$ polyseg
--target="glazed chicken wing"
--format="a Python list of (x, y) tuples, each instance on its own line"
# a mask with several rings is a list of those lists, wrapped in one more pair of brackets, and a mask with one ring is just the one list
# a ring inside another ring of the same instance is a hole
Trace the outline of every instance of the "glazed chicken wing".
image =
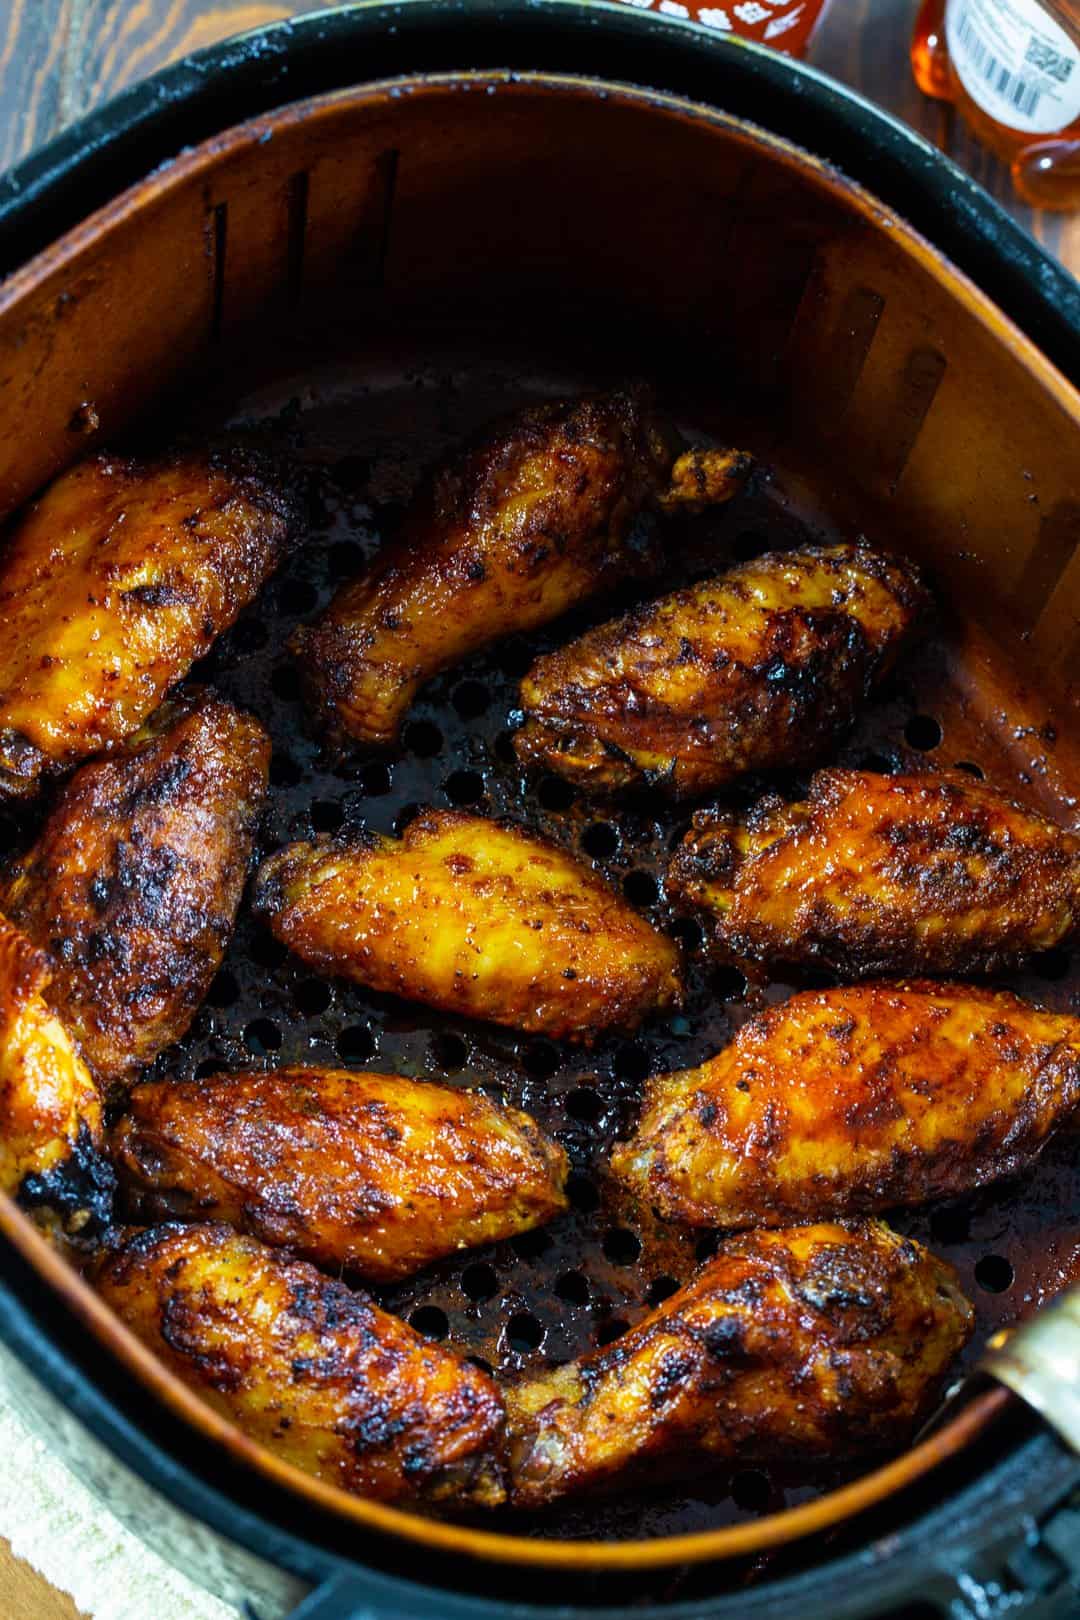
[(452, 1012), (558, 1038), (585, 1038), (607, 1027), (635, 1025), (646, 1012), (674, 1004), (679, 992), (676, 948), (585, 866), (552, 845), (515, 828), (465, 813), (428, 811), (411, 822), (400, 840), (372, 836), (352, 846), (327, 840), (289, 845), (262, 865), (254, 902), (280, 939), (313, 967)]
[(824, 770), (814, 776), (806, 803), (786, 804), (774, 797), (761, 802), (745, 819), (723, 810), (700, 811), (671, 865), (667, 892), (707, 913), (720, 954), (747, 960), (821, 965), (850, 977), (895, 972), (966, 973), (1012, 967), (1026, 955), (1055, 945), (1073, 931), (1080, 911), (1080, 839), (979, 782), (958, 774), (889, 776), (849, 770)]
[(65, 769), (91, 755), (112, 750), (138, 730), (166, 694), (247, 604), (279, 561), (298, 514), (256, 455), (232, 449), (211, 454), (179, 452), (150, 463), (98, 454), (60, 476), (18, 521), (0, 557), (0, 799), (34, 792), (43, 774)]
[(114, 1177), (102, 1154), (102, 1108), (96, 1086), (64, 1026), (42, 999), (51, 975), (48, 957), (0, 915), (0, 1189), (15, 1197), (47, 1227), (73, 1237), (100, 1233), (110, 1218)]
[(164, 1363), (212, 1406), (285, 1461), (327, 1482), (372, 1499), (495, 1505), (503, 1500), (504, 1405), (498, 1389), (485, 1373), (378, 1308), (367, 1296), (224, 1225), (162, 1225), (128, 1237), (99, 1267), (96, 1284), (104, 1299)]
[(79, 1041), (100, 1085), (121, 1086), (187, 1029), (223, 957), (239, 904), (267, 779), (271, 743), (259, 722), (222, 701), (207, 696), (171, 700), (119, 754), (85, 765), (63, 790), (37, 842), (0, 883), (0, 906), (34, 941), (54, 953), (56, 966), (46, 995)]
[(949, 1266), (879, 1222), (821, 1225), (748, 1233), (730, 1240), (695, 1279), (614, 1344), (507, 1390), (511, 1443), (512, 1500), (521, 1507), (539, 1507), (565, 1494), (696, 1472), (718, 1460), (748, 1461), (798, 1457), (840, 1459), (901, 1446), (929, 1411), (947, 1368), (970, 1334), (974, 1316)]
[(157, 1220), (171, 1215), (226, 1221), (268, 1243), (288, 1245), (306, 1258), (333, 1269), (345, 1268), (378, 1282), (398, 1279), (453, 1251), (506, 1238), (544, 1223), (565, 1208), (566, 1154), (524, 1113), (499, 1106), (480, 1093), (376, 1073), (289, 1068), (138, 1086), (112, 1137), (114, 1160), (132, 1187), (142, 1191), (142, 1208)]
[(341, 590), (319, 622), (298, 632), (293, 642), (324, 720), (331, 729), (372, 744), (393, 743), (412, 699), (426, 680), (510, 632), (534, 630), (619, 580), (653, 572), (658, 560), (651, 533), (656, 509), (697, 509), (726, 500), (742, 486), (750, 459), (739, 452), (696, 450), (679, 457), (677, 436), (655, 416), (644, 393), (632, 391), (535, 407), (497, 423), (439, 469), (406, 518), (404, 531), (367, 572)]
[(860, 704), (910, 638), (928, 602), (912, 564), (876, 553), (861, 544), (769, 554), (604, 624), (536, 662), (520, 688), (526, 720), (515, 741), (520, 758), (528, 764), (542, 764), (586, 788), (609, 791), (651, 782), (678, 798), (718, 787), (743, 773), (809, 763), (822, 754), (850, 724)]
[(697, 1069), (651, 1080), (638, 1132), (613, 1155), (613, 1171), (665, 1216), (692, 1224), (728, 1227), (871, 1212), (966, 1192), (1033, 1163), (1051, 1135), (1080, 1111), (1080, 1019), (1041, 1011), (1006, 991), (918, 982), (836, 988), (799, 994), (745, 1023), (727, 1049)]

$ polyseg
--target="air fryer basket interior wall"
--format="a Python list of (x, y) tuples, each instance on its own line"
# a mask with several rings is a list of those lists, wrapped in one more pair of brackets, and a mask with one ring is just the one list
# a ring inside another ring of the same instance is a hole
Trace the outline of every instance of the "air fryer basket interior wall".
[[(1075, 767), (1061, 721), (1076, 648), (1077, 398), (1053, 369), (969, 286), (911, 234), (831, 172), (781, 143), (665, 97), (551, 79), (460, 76), (341, 94), (281, 112), (209, 143), (87, 224), (0, 289), (0, 506), (9, 511), (60, 467), (156, 408), (195, 375), (209, 394), (249, 393), (321, 351), (324, 363), (362, 352), (392, 354), (401, 332), (445, 345), (447, 332), (547, 347), (605, 375), (631, 350), (634, 370), (669, 383), (693, 371), (701, 423), (739, 436), (787, 471), (794, 508), (808, 481), (827, 489), (836, 515), (925, 558), (956, 600), (980, 612), (965, 665), (970, 726), (988, 725), (1004, 701), (978, 646), (980, 635), (1007, 639), (1026, 680), (1008, 684), (1008, 731), (997, 743), (1057, 814), (1072, 814)], [(5, 1210), (6, 1232), (21, 1218)]]

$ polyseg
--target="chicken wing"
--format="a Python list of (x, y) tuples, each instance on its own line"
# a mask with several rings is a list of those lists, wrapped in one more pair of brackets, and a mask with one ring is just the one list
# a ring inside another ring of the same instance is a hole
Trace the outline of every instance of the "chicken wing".
[(1080, 1020), (1039, 1010), (1008, 992), (918, 981), (806, 991), (746, 1022), (727, 1048), (696, 1070), (659, 1077), (649, 1083), (638, 1133), (613, 1154), (612, 1170), (667, 1217), (698, 1225), (730, 1227), (878, 1211), (967, 1191), (1031, 1165), (1053, 1133), (1080, 1110)]
[(907, 1440), (931, 1407), (945, 1371), (972, 1331), (973, 1313), (948, 1265), (878, 1222), (751, 1232), (730, 1240), (696, 1277), (615, 1344), (507, 1390), (513, 1502), (520, 1507), (538, 1507), (565, 1494), (697, 1471), (718, 1459), (746, 1461), (798, 1457), (839, 1459), (896, 1448)]
[(103, 1137), (102, 1110), (98, 1092), (67, 1031), (42, 998), (51, 974), (48, 957), (0, 915), (0, 1189), (13, 1196), (47, 1228), (71, 1237), (99, 1235), (110, 1219), (115, 1176), (101, 1152)]
[(239, 905), (267, 779), (271, 743), (258, 722), (225, 702), (206, 696), (172, 700), (118, 755), (86, 764), (63, 790), (37, 842), (0, 884), (0, 906), (35, 942), (53, 952), (56, 966), (46, 996), (75, 1035), (100, 1085), (119, 1087), (187, 1029), (221, 962)]
[(101, 1263), (96, 1283), (104, 1299), (170, 1369), (252, 1438), (295, 1466), (329, 1483), (372, 1499), (495, 1505), (503, 1500), (504, 1404), (489, 1375), (379, 1309), (367, 1296), (222, 1225), (162, 1225), (130, 1236)]
[(699, 812), (669, 868), (668, 893), (708, 914), (719, 954), (739, 959), (824, 966), (848, 977), (889, 973), (963, 974), (1014, 967), (1025, 955), (1056, 945), (1074, 930), (1080, 910), (1080, 839), (979, 782), (958, 774), (889, 776), (849, 770), (824, 770), (814, 775), (806, 802), (791, 805), (770, 796), (743, 819), (722, 809)]
[(543, 765), (588, 788), (607, 791), (651, 782), (678, 798), (718, 787), (743, 773), (809, 763), (822, 754), (851, 723), (861, 702), (911, 637), (928, 601), (913, 565), (858, 544), (770, 554), (612, 620), (537, 661), (521, 683), (525, 724), (515, 737), (522, 762)]
[(546, 1222), (565, 1208), (566, 1154), (524, 1113), (499, 1106), (481, 1093), (375, 1073), (291, 1068), (138, 1086), (112, 1136), (114, 1162), (141, 1196), (141, 1209), (156, 1220), (171, 1216), (225, 1221), (271, 1244), (285, 1244), (312, 1261), (379, 1281), (397, 1280), (456, 1250), (503, 1239)]
[(655, 415), (644, 392), (631, 391), (535, 407), (497, 423), (440, 467), (407, 516), (403, 532), (366, 573), (343, 587), (322, 617), (293, 638), (313, 696), (328, 727), (371, 744), (392, 744), (411, 701), (425, 681), (510, 632), (535, 629), (621, 579), (651, 574), (659, 562), (652, 535), (654, 512), (682, 506), (691, 511), (729, 499), (743, 484), (751, 459), (740, 452), (696, 450), (679, 457), (677, 435)]
[(98, 454), (59, 477), (17, 523), (0, 558), (0, 799), (35, 792), (42, 774), (62, 770), (89, 756), (113, 750), (140, 727), (166, 694), (247, 604), (280, 559), (298, 517), (295, 502), (276, 485), (260, 457), (231, 448), (217, 453), (176, 453), (148, 463)]
[(679, 993), (676, 949), (590, 870), (559, 849), (516, 828), (466, 813), (426, 811), (409, 824), (401, 840), (372, 836), (352, 846), (328, 840), (288, 845), (262, 865), (253, 902), (281, 941), (316, 968), (455, 1013), (557, 1038), (586, 1038), (604, 1028), (635, 1025), (646, 1012), (675, 1004)]

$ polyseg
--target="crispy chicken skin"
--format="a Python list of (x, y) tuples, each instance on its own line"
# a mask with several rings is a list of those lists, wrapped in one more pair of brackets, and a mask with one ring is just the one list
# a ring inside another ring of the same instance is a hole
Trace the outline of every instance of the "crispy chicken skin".
[(296, 508), (254, 453), (229, 448), (215, 453), (177, 452), (147, 463), (103, 454), (91, 457), (59, 477), (17, 522), (0, 556), (0, 799), (35, 792), (42, 774), (63, 770), (94, 754), (113, 750), (140, 727), (168, 692), (252, 598), (280, 560), (297, 518)]
[(493, 1506), (503, 1501), (504, 1399), (488, 1375), (377, 1307), (366, 1295), (223, 1225), (161, 1225), (130, 1236), (101, 1263), (96, 1278), (100, 1294), (164, 1364), (251, 1437), (288, 1462), (329, 1483), (377, 1500)]
[(587, 1039), (603, 1028), (634, 1026), (647, 1012), (675, 1004), (679, 994), (676, 948), (586, 867), (553, 845), (514, 827), (462, 812), (428, 811), (411, 822), (400, 840), (374, 836), (350, 845), (327, 839), (287, 846), (264, 863), (257, 881), (254, 903), (279, 939), (320, 972), (337, 975), (454, 1013), (556, 1038)]
[(16, 1198), (48, 1228), (73, 1236), (99, 1231), (110, 1216), (114, 1177), (101, 1153), (103, 1135), (102, 1108), (98, 1092), (66, 1029), (42, 998), (51, 974), (48, 957), (0, 915), (0, 1189)]
[(695, 450), (677, 459), (677, 435), (654, 414), (646, 392), (634, 390), (529, 408), (492, 426), (437, 470), (409, 511), (401, 534), (362, 576), (344, 586), (318, 622), (297, 632), (293, 643), (325, 725), (369, 744), (392, 744), (412, 699), (427, 680), (510, 632), (533, 630), (622, 579), (654, 573), (659, 559), (652, 535), (656, 508), (694, 510), (729, 499), (744, 483), (751, 459), (740, 452)]
[(544, 1223), (565, 1208), (566, 1155), (527, 1115), (492, 1102), (482, 1093), (387, 1075), (300, 1067), (138, 1086), (112, 1137), (113, 1159), (151, 1216), (224, 1220), (270, 1244), (282, 1244), (331, 1269), (343, 1268), (375, 1281), (397, 1280), (454, 1251), (502, 1239)]
[(266, 784), (270, 741), (256, 719), (209, 695), (168, 701), (120, 753), (82, 766), (63, 790), (36, 843), (0, 883), (0, 906), (34, 941), (54, 954), (55, 966), (47, 997), (76, 1037), (100, 1085), (121, 1087), (187, 1029), (222, 960), (241, 897)]
[(912, 564), (857, 544), (768, 554), (599, 626), (535, 663), (520, 688), (526, 721), (515, 741), (524, 763), (544, 765), (586, 788), (607, 792), (649, 782), (680, 798), (718, 787), (744, 773), (809, 763), (819, 757), (851, 723), (859, 706), (911, 636), (929, 601)]
[(613, 1154), (612, 1171), (666, 1217), (695, 1225), (735, 1227), (836, 1215), (858, 1215), (966, 1192), (1032, 1164), (1053, 1133), (1080, 1111), (1080, 1020), (1040, 1010), (1005, 991), (913, 980), (804, 992), (746, 1022), (728, 1047), (697, 1069), (651, 1080), (637, 1134)]
[(771, 795), (743, 818), (724, 810), (699, 811), (669, 868), (668, 893), (708, 914), (719, 954), (739, 959), (823, 966), (847, 977), (893, 973), (965, 974), (1014, 967), (1025, 955), (1054, 946), (1073, 931), (1080, 909), (1080, 839), (961, 773), (892, 776), (832, 768), (815, 773), (806, 802), (789, 805)]
[(847, 1227), (829, 1224), (750, 1232), (730, 1240), (696, 1277), (615, 1344), (508, 1389), (513, 1502), (520, 1507), (539, 1507), (565, 1494), (702, 1471), (715, 1461), (803, 1457), (840, 1459), (901, 1446), (927, 1414), (950, 1362), (970, 1335), (974, 1317), (949, 1265), (877, 1221)]

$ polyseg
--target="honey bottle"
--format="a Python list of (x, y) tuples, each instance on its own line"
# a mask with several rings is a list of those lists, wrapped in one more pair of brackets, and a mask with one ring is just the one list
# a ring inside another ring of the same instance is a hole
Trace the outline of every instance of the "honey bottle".
[(1035, 207), (1058, 209), (1080, 208), (1080, 0), (923, 0), (912, 41), (911, 58), (915, 81), (924, 93), (953, 103), (979, 140), (1009, 163), (1015, 188), (1022, 199)]

